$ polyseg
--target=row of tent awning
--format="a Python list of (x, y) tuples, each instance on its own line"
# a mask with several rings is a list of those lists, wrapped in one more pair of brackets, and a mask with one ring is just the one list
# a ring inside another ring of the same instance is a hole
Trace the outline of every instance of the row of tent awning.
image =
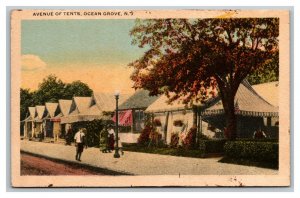
[[(101, 93), (99, 94), (95, 94), (91, 97), (75, 97), (71, 100), (59, 100), (58, 103), (46, 103), (45, 106), (39, 105), (35, 107), (29, 107), (29, 116), (24, 121), (30, 121), (41, 122), (46, 119), (54, 122), (69, 123), (84, 121), (90, 121), (98, 119), (112, 119), (115, 123), (116, 119), (116, 116), (111, 117), (107, 112), (114, 112), (115, 108), (115, 97), (111, 94), (105, 94)], [(176, 101), (171, 104), (168, 103), (168, 98), (164, 95), (157, 97), (150, 97), (147, 91), (138, 91), (128, 99), (128, 95), (119, 99), (120, 107), (124, 107), (119, 112), (119, 125), (124, 126), (131, 126), (133, 122), (133, 109), (141, 108), (146, 109), (144, 113), (153, 113), (173, 111), (184, 111), (193, 107)], [(243, 81), (239, 87), (235, 97), (235, 111), (236, 115), (263, 117), (278, 117), (278, 107), (271, 104), (258, 94), (247, 81)], [(195, 106), (201, 107), (201, 114), (204, 116), (212, 116), (224, 114), (223, 104), (220, 98), (217, 97), (212, 100), (213, 102), (205, 104), (192, 104)], [(149, 96), (148, 100), (145, 99)]]
[[(103, 120), (111, 119), (111, 114), (107, 114), (107, 112), (113, 112), (115, 109), (115, 98), (113, 94), (108, 94), (98, 93), (100, 94), (95, 94), (91, 97), (75, 97), (71, 100), (59, 100), (58, 103), (45, 103), (46, 106), (40, 105), (33, 107), (29, 107), (29, 115), (24, 121), (28, 121), (41, 122), (44, 120), (49, 120), (55, 122), (60, 122), (63, 124), (68, 123), (72, 123), (84, 121), (90, 121), (98, 119), (105, 119)], [(127, 98), (127, 94), (119, 98), (120, 103), (124, 102)]]
[[(247, 81), (243, 81), (240, 85), (236, 94), (235, 99), (235, 114), (244, 116), (265, 117), (278, 117), (279, 107), (271, 104), (259, 95), (252, 87)], [(164, 95), (159, 98), (152, 104), (146, 109), (146, 113), (158, 113), (174, 111), (183, 111), (188, 109), (192, 109), (192, 107), (182, 103), (178, 102), (174, 102), (171, 104), (168, 103), (168, 98)], [(224, 114), (224, 110), (222, 102), (219, 96), (210, 102), (206, 104), (192, 104), (195, 106), (201, 107), (201, 111), (200, 114), (204, 116), (214, 116)], [(274, 95), (278, 94), (278, 92), (273, 92)], [(264, 90), (267, 92), (270, 90)]]
[[(259, 117), (278, 117), (278, 115), (279, 109), (268, 102), (259, 95), (258, 94), (247, 81), (243, 81), (245, 82), (241, 83), (236, 94), (235, 99), (235, 114), (238, 115), (246, 116)], [(207, 108), (203, 111), (203, 115), (210, 116), (221, 114), (224, 114), (224, 110), (223, 105), (221, 100), (219, 98), (219, 101), (215, 104)], [(273, 94), (277, 94), (279, 93), (275, 93)]]

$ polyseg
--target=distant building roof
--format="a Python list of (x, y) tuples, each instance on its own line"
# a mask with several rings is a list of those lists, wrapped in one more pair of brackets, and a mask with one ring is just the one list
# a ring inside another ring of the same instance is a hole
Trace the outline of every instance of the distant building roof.
[(77, 109), (79, 112), (80, 113), (85, 111), (90, 107), (91, 103), (91, 97), (73, 97), (73, 100), (75, 104)]
[(43, 121), (42, 120), (46, 115), (46, 110), (45, 106), (41, 105), (38, 105), (34, 108), (36, 108), (36, 114), (35, 121), (39, 122)]
[(190, 106), (186, 104), (184, 104), (180, 101), (175, 101), (171, 103), (168, 103), (169, 98), (165, 95), (161, 95), (157, 100), (150, 105), (149, 106), (146, 110), (146, 112), (152, 113), (155, 112), (173, 111), (179, 110), (183, 110), (189, 108), (190, 108)]
[(29, 111), (29, 115), (33, 120), (36, 116), (36, 108), (34, 107), (28, 107)]
[(20, 121), (22, 122), (26, 121), (25, 122), (33, 121), (35, 119), (36, 115), (36, 108), (34, 107), (28, 107), (28, 110), (29, 114), (24, 120)]
[(102, 119), (103, 117), (102, 113), (98, 107), (97, 105), (92, 105), (92, 106), (88, 108), (84, 111), (80, 113), (75, 114), (70, 114), (67, 116), (61, 118), (61, 123), (71, 123), (83, 121), (91, 121), (97, 119)]
[(58, 100), (60, 101), (58, 102), (60, 110), (63, 116), (67, 116), (70, 112), (70, 108), (72, 103), (72, 100), (66, 100), (60, 99), (62, 100)]
[(149, 91), (145, 90), (138, 90), (124, 102), (123, 103), (119, 103), (121, 104), (119, 107), (120, 110), (131, 109), (139, 109), (146, 108), (159, 98), (159, 96), (149, 96)]
[(52, 118), (56, 116), (58, 111), (57, 112), (58, 107), (58, 103), (51, 103), (47, 102), (49, 103), (45, 103), (46, 110), (48, 114), (49, 117)]
[(271, 82), (260, 84), (254, 85), (252, 86), (255, 91), (263, 98), (268, 102), (274, 106), (278, 107), (279, 105), (278, 99), (279, 91), (279, 82), (277, 81), (273, 82)]
[(93, 98), (95, 103), (101, 111), (114, 111), (115, 107), (115, 96), (112, 94), (98, 93), (94, 93), (92, 97)]
[[(191, 109), (192, 109), (193, 106), (201, 107), (202, 109), (208, 107), (206, 106), (211, 106), (212, 102), (214, 104), (215, 102), (218, 98), (211, 96), (208, 99), (205, 103), (204, 103), (193, 101), (188, 104), (185, 104), (179, 99), (171, 103), (167, 102), (169, 101), (169, 99), (166, 95), (162, 95), (146, 109), (146, 112), (150, 113), (154, 113), (176, 111)], [(171, 93), (170, 93), (171, 96), (175, 94)]]
[[(114, 94), (100, 93), (94, 93), (92, 97), (94, 99), (95, 103), (102, 112), (105, 112), (114, 111), (116, 107), (116, 102)], [(130, 97), (126, 94), (121, 94), (119, 97), (119, 104), (121, 104)]]
[[(235, 103), (236, 113), (239, 114), (249, 116), (278, 116), (278, 108), (274, 106), (269, 103), (258, 94), (251, 86), (247, 81), (243, 81), (240, 85), (236, 94), (235, 99)], [(223, 105), (221, 100), (219, 100), (216, 104), (208, 108), (204, 111), (204, 115), (209, 115), (220, 114), (224, 113)]]

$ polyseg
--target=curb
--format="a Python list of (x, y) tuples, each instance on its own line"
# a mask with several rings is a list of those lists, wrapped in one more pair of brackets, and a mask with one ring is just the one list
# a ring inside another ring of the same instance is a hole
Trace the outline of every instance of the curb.
[(83, 167), (90, 170), (98, 172), (98, 171), (107, 175), (114, 176), (130, 175), (132, 176), (135, 174), (125, 172), (123, 171), (119, 171), (111, 170), (106, 168), (96, 167), (98, 166), (93, 166), (89, 164), (78, 162), (62, 159), (60, 159), (52, 157), (46, 156), (39, 154), (34, 153), (27, 151), (25, 151), (21, 149), (20, 152), (21, 153), (22, 153), (49, 160), (60, 163), (62, 163), (75, 166), (76, 167)]

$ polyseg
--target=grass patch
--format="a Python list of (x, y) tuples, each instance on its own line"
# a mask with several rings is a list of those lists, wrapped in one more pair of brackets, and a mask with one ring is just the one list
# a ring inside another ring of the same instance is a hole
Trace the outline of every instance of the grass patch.
[(214, 154), (216, 153), (211, 154), (207, 154), (202, 151), (203, 150), (198, 149), (194, 149), (176, 148), (167, 147), (167, 146), (162, 147), (144, 146), (136, 144), (123, 144), (123, 150), (126, 151), (136, 152), (147, 153), (165, 155), (177, 156), (186, 157), (198, 158), (211, 157), (219, 157), (223, 155), (221, 154)]

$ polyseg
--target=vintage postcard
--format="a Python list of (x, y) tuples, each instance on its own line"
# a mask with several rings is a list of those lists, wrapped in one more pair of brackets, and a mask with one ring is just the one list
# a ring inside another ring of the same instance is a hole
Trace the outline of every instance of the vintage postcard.
[(289, 10), (54, 10), (15, 10), (11, 12), (11, 161), (12, 187), (146, 187), (265, 186), (290, 186), (290, 25)]

